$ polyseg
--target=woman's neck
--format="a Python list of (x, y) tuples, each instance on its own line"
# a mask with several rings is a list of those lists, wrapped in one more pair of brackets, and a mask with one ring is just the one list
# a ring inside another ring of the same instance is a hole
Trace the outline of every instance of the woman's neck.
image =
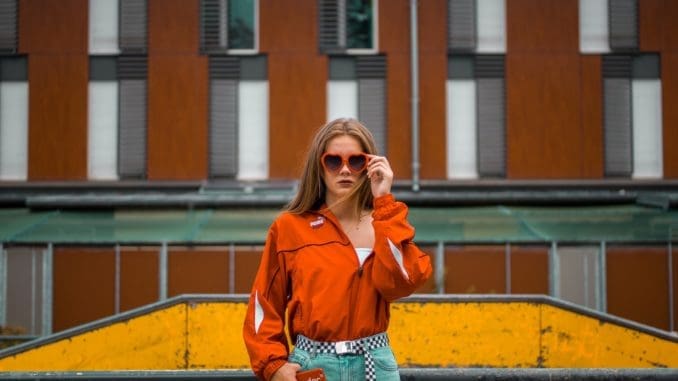
[[(340, 203), (338, 199), (334, 199), (330, 197), (327, 197), (326, 200), (328, 206), (332, 213), (340, 220), (350, 220), (355, 219), (360, 217), (354, 204), (353, 200), (345, 200)], [(362, 214), (362, 211), (359, 212)]]

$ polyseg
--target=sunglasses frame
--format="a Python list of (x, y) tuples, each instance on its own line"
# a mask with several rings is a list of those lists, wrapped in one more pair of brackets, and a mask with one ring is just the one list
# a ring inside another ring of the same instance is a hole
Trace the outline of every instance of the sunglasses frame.
[[(353, 173), (359, 173), (363, 172), (367, 168), (369, 161), (369, 156), (364, 153), (356, 153), (344, 156), (327, 152), (321, 156), (321, 164), (326, 171), (333, 173), (338, 173), (345, 166)], [(341, 165), (337, 169), (333, 170), (326, 165), (325, 160), (326, 156), (332, 156), (341, 158)], [(358, 170), (354, 169), (349, 163), (349, 159), (357, 156), (363, 157), (365, 161), (364, 165)]]

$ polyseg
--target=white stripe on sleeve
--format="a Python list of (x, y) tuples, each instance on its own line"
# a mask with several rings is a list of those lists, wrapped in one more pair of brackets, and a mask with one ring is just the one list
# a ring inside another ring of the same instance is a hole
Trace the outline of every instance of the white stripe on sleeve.
[(402, 272), (404, 277), (409, 280), (409, 276), (404, 266), (403, 261), (402, 253), (401, 252), (398, 248), (391, 240), (387, 238), (391, 251)]
[(255, 299), (254, 304), (255, 302), (254, 318), (255, 330), (255, 334), (258, 333), (259, 328), (263, 321), (264, 317), (264, 312), (262, 307), (258, 299), (258, 291), (256, 291), (255, 295)]

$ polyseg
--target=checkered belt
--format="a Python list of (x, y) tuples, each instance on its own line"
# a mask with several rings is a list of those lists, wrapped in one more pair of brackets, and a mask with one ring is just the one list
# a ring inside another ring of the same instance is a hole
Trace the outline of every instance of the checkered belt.
[(302, 335), (297, 335), (296, 347), (311, 353), (336, 354), (336, 355), (353, 354), (363, 355), (365, 359), (365, 366), (366, 380), (376, 381), (376, 374), (373, 357), (369, 351), (373, 349), (389, 346), (389, 341), (386, 333), (381, 333), (375, 335), (351, 341), (323, 342), (312, 340)]

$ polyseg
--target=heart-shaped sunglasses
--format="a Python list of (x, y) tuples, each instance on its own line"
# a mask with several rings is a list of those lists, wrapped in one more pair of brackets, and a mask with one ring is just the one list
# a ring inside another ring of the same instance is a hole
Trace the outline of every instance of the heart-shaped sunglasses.
[(339, 172), (345, 164), (351, 172), (358, 173), (362, 172), (366, 168), (370, 158), (364, 153), (360, 153), (344, 156), (336, 154), (326, 153), (321, 158), (321, 162), (324, 168), (330, 172)]

